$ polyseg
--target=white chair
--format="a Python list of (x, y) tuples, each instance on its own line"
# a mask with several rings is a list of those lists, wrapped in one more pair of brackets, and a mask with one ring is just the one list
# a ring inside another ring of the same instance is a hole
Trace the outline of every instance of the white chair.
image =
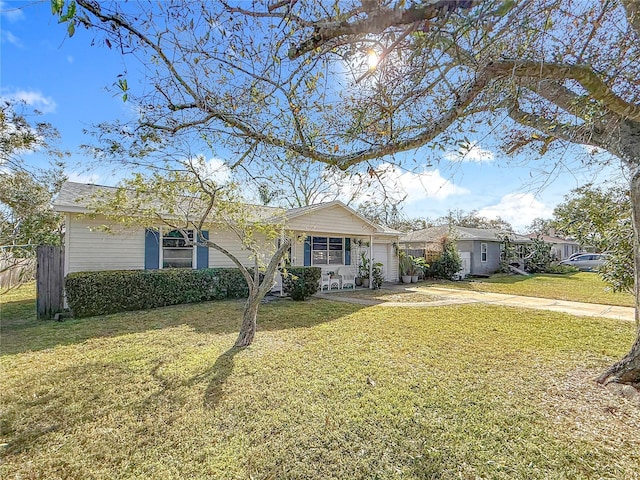
[(343, 289), (347, 286), (351, 286), (352, 289), (355, 289), (355, 278), (356, 276), (355, 271), (349, 268), (342, 268), (338, 270), (338, 273), (341, 278), (341, 289)]
[(322, 273), (321, 278), (321, 290), (322, 292), (325, 286), (327, 287), (327, 291), (330, 291), (335, 285), (336, 289), (340, 289), (341, 285), (340, 279), (338, 278), (333, 278), (327, 273)]

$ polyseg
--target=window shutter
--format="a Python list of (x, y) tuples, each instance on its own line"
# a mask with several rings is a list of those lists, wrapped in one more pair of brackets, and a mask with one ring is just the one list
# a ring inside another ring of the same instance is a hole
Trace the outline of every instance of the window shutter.
[(351, 239), (349, 238), (345, 238), (344, 243), (345, 241), (345, 265), (351, 265)]
[(307, 236), (304, 243), (304, 266), (310, 266), (311, 264), (311, 237)]
[(144, 269), (159, 269), (159, 236), (160, 234), (158, 229), (151, 229), (147, 228), (145, 231), (145, 258)]
[[(197, 245), (196, 261), (196, 265), (197, 269), (202, 269), (209, 268), (209, 256), (208, 247), (206, 246)], [(209, 238), (209, 232), (204, 230), (200, 232), (204, 238), (208, 240)]]

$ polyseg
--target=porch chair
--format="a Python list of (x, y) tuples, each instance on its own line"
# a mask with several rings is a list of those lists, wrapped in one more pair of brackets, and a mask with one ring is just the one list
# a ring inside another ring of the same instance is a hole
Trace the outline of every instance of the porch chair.
[(337, 289), (340, 289), (341, 284), (339, 278), (333, 278), (327, 273), (322, 273), (321, 278), (321, 291), (323, 291), (324, 287), (327, 286), (327, 291), (330, 291), (334, 285), (335, 285)]
[(341, 289), (343, 289), (347, 286), (351, 286), (352, 289), (355, 289), (355, 279), (356, 275), (354, 270), (350, 268), (340, 268), (338, 271), (338, 275), (341, 277), (342, 281), (341, 285)]

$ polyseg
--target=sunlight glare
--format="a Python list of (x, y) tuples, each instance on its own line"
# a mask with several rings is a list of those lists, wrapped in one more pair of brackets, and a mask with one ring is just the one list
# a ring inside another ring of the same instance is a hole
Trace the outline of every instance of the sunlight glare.
[(379, 61), (379, 57), (377, 53), (373, 50), (369, 50), (368, 53), (368, 65), (370, 70), (374, 70), (377, 66)]

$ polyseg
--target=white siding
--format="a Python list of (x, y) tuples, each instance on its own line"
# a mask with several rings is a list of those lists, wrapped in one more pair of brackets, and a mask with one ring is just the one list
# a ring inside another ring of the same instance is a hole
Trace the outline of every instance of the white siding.
[(373, 252), (374, 262), (378, 262), (384, 264), (383, 272), (385, 281), (393, 282), (398, 281), (398, 258), (392, 243), (380, 243), (374, 242), (373, 247)]
[(65, 261), (67, 268), (67, 272), (130, 269), (144, 269), (144, 228), (139, 227), (128, 229), (114, 227), (114, 233), (108, 233), (98, 228), (108, 222), (104, 219), (91, 219), (76, 215), (68, 215), (65, 236)]
[(339, 205), (318, 210), (293, 219), (288, 222), (287, 227), (292, 230), (303, 232), (316, 234), (316, 232), (329, 232), (335, 236), (350, 236), (369, 235), (375, 232), (373, 227), (365, 222), (360, 218)]
[[(214, 231), (212, 228), (209, 232), (209, 239), (233, 254), (237, 258), (246, 266), (253, 266), (254, 262), (253, 258), (248, 250), (243, 249), (239, 239), (234, 233), (226, 231)], [(209, 268), (222, 267), (237, 267), (231, 259), (221, 252), (209, 246)], [(263, 258), (263, 262), (268, 262), (275, 251), (275, 242), (268, 242), (264, 241)]]
[(291, 257), (292, 256), (291, 262), (292, 266), (304, 266), (304, 242), (305, 238), (302, 234), (298, 234), (293, 237)]

